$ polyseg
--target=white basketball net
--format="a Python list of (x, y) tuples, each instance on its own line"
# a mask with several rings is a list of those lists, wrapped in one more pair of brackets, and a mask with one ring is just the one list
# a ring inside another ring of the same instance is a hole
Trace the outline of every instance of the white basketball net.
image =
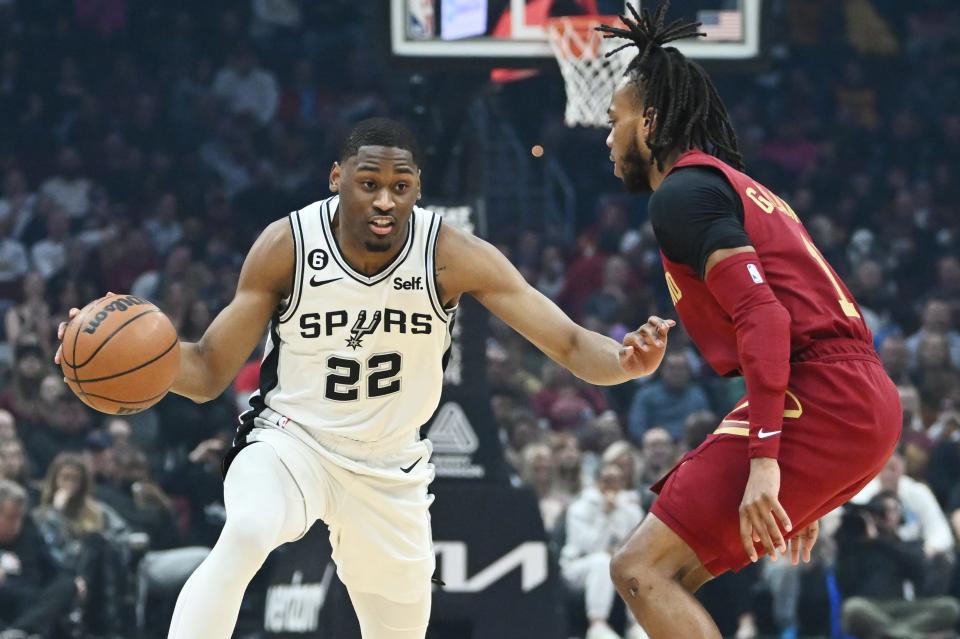
[(580, 17), (576, 19), (560, 18), (550, 21), (546, 28), (550, 44), (558, 61), (565, 84), (567, 99), (565, 122), (567, 126), (585, 126), (600, 127), (608, 125), (607, 111), (615, 88), (630, 58), (620, 54), (607, 58), (604, 54), (622, 43), (617, 40), (604, 39), (601, 33), (593, 28), (603, 23), (598, 19), (591, 20)]

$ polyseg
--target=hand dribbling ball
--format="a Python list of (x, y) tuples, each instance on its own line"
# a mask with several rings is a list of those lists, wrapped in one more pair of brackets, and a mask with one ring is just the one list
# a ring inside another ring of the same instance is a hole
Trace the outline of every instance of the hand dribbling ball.
[(179, 339), (175, 328), (167, 316), (149, 301), (130, 295), (110, 294), (87, 305), (67, 325), (62, 339), (61, 368), (71, 390), (87, 405), (101, 412), (120, 415), (137, 413), (154, 405), (164, 397), (171, 387), (179, 369), (180, 354)]

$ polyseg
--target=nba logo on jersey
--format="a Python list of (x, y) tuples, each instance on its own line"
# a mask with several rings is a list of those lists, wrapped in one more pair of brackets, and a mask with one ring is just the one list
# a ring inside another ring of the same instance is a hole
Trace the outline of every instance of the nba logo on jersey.
[(752, 263), (748, 263), (747, 268), (752, 280), (757, 284), (763, 284), (763, 279), (756, 265)]

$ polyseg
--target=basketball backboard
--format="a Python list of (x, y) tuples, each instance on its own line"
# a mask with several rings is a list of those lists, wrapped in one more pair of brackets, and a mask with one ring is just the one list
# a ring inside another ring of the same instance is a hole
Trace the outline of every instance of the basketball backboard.
[[(624, 0), (391, 0), (389, 21), (392, 53), (398, 57), (470, 62), (502, 63), (507, 61), (548, 59), (554, 57), (543, 26), (548, 18), (566, 15), (596, 14), (603, 15), (624, 13)], [(681, 41), (675, 44), (685, 55), (702, 60), (749, 60), (760, 54), (761, 0), (672, 0), (667, 20), (683, 17), (700, 21), (707, 37)], [(631, 0), (651, 10), (659, 4), (659, 0)]]

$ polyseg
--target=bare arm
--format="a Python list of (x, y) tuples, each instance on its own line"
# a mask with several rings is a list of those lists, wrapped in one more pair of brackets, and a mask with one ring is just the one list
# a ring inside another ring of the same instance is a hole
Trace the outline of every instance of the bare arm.
[(231, 303), (218, 314), (197, 343), (181, 342), (181, 360), (180, 369), (171, 391), (199, 402), (208, 401), (220, 395), (237, 374), (265, 333), (269, 321), (282, 299), (290, 293), (295, 260), (293, 240), (288, 220), (282, 219), (271, 224), (256, 241), (248, 254), (241, 271), (236, 293)]
[(438, 243), (437, 254), (438, 281), (445, 301), (457, 298), (463, 293), (471, 294), (490, 311), (522, 335), (552, 359), (589, 383), (600, 385), (618, 384), (653, 372), (661, 361), (666, 344), (666, 335), (672, 322), (652, 318), (643, 328), (627, 336), (622, 345), (610, 338), (580, 327), (550, 300), (526, 282), (518, 271), (495, 247), (480, 239), (448, 226), (443, 226)]

